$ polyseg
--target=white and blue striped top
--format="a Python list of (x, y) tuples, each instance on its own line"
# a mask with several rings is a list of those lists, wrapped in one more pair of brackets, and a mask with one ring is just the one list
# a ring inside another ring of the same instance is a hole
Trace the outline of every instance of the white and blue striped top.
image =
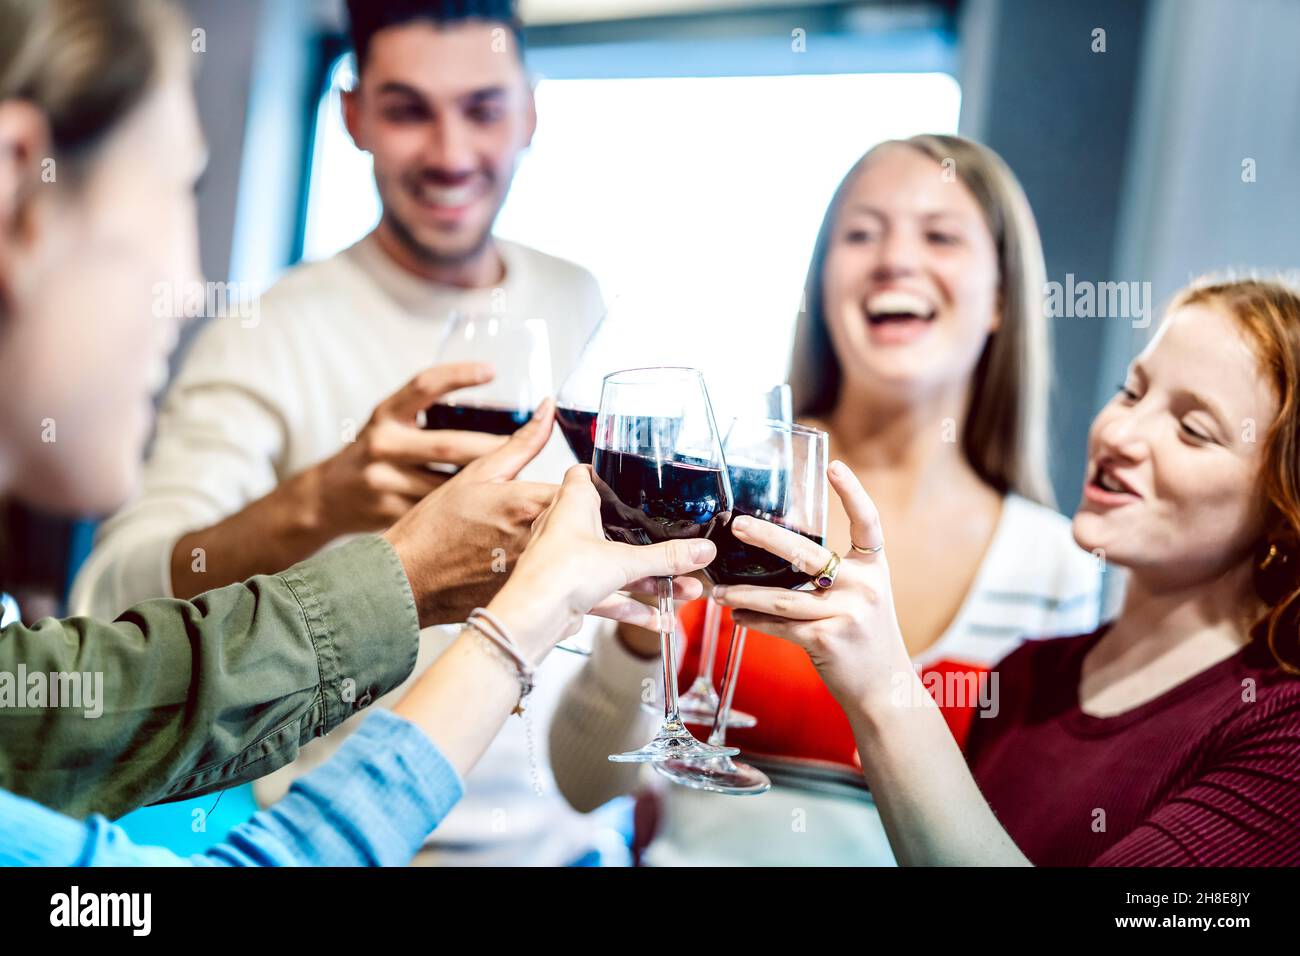
[(919, 668), (944, 660), (989, 667), (1007, 655), (1021, 640), (1090, 632), (1101, 622), (1103, 567), (1101, 558), (1080, 549), (1073, 539), (1068, 518), (1013, 493), (1005, 498), (1000, 520), (966, 600), (941, 638), (914, 659)]

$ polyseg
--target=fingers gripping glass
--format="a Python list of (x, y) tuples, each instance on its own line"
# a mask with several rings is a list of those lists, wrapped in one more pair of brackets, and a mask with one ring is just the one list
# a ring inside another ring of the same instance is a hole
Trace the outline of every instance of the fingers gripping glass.
[[(828, 440), (825, 432), (780, 422), (737, 419), (729, 431), (723, 447), (733, 493), (733, 515), (751, 515), (788, 528), (824, 546), (826, 533)], [(706, 571), (709, 577), (721, 585), (748, 585), (793, 589), (809, 587), (811, 577), (770, 552), (740, 542), (731, 532), (730, 521), (716, 528), (711, 536), (719, 552)], [(726, 756), (699, 762), (672, 760), (654, 764), (657, 771), (675, 782), (692, 788), (736, 795), (758, 794), (770, 789), (770, 781), (760, 770)], [(721, 702), (708, 740), (711, 745), (723, 747), (747, 632), (744, 627), (734, 625), (724, 670)]]
[(425, 411), (425, 427), (429, 429), (455, 429), (509, 435), (528, 422), (541, 401), (552, 392), (552, 366), (547, 326), (543, 320), (493, 314), (453, 313), (437, 355), (438, 363), (479, 362), (491, 364), (495, 370), (495, 378), (484, 384), (457, 390), (442, 397)]
[[(697, 370), (684, 368), (647, 368), (617, 372), (605, 377), (598, 414), (592, 462), (605, 534), (610, 540), (636, 545), (705, 537), (731, 517), (732, 496), (722, 448), (702, 375)], [(651, 741), (638, 750), (609, 756), (614, 762), (645, 762), (672, 758), (695, 759), (736, 754), (739, 750), (699, 743), (684, 726), (679, 713), (673, 633), (675, 619), (671, 577), (661, 577), (657, 583), (664, 686), (664, 711), (660, 727)]]
[[(537, 407), (552, 391), (552, 363), (547, 325), (543, 320), (500, 314), (453, 313), (437, 355), (438, 363), (479, 362), (491, 364), (496, 372), (494, 378), (483, 385), (460, 389), (441, 398), (425, 411), (425, 428), (479, 431), (499, 435), (509, 435), (529, 421)], [(575, 638), (569, 638), (556, 645), (557, 649), (586, 656), (590, 656), (591, 649)], [(430, 467), (453, 474), (457, 467), (435, 463)]]

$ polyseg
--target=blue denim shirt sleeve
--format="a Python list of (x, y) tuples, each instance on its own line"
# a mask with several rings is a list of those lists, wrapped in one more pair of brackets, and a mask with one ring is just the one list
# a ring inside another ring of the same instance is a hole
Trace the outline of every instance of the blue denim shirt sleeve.
[(386, 710), (374, 711), (328, 762), (294, 783), (286, 797), (233, 830), (226, 841), (201, 855), (185, 859), (163, 848), (134, 845), (120, 827), (97, 815), (82, 823), (21, 797), (0, 790), (0, 865), (99, 866), (207, 865), (218, 866), (320, 866), (403, 865), (409, 862), (429, 834), (456, 803), (464, 790), (460, 776), (425, 734), (408, 721)]

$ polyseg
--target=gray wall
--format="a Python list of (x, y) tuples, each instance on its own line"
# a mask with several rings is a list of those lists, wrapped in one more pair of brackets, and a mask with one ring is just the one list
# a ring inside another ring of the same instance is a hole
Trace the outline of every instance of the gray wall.
[[(185, 0), (184, 6), (192, 27), (204, 30), (205, 51), (196, 55), (195, 93), (210, 157), (198, 194), (201, 264), (207, 280), (248, 283), (260, 293), (293, 261), (309, 120), (315, 97), (315, 39), (322, 19), (336, 13), (335, 4), (298, 0)], [(171, 359), (173, 373), (178, 369), (202, 322), (188, 324)]]
[[(1137, 96), (1147, 5), (1139, 0), (1099, 0), (1085, 4), (1060, 0), (969, 0), (961, 18), (963, 105), (961, 132), (994, 148), (1017, 174), (1034, 209), (1044, 244), (1048, 279), (1064, 283), (1067, 272), (1092, 282), (1111, 281), (1122, 204), (1132, 108)], [(1061, 318), (1051, 320), (1055, 344), (1050, 447), (1052, 478), (1060, 507), (1069, 513), (1080, 498), (1087, 428), (1095, 412), (1107, 319)], [(1105, 29), (1106, 51), (1093, 53), (1093, 29)]]
[[(1114, 272), (1150, 281), (1159, 306), (1190, 279), (1206, 271), (1245, 267), (1280, 270), (1300, 268), (1300, 54), (1300, 4), (1292, 0), (1155, 0), (1143, 55), (1143, 67)], [(1151, 332), (1118, 323), (1110, 325), (1103, 362), (1102, 391), (1107, 391)], [(1243, 161), (1254, 160), (1255, 182), (1243, 181)]]
[[(1056, 0), (969, 0), (962, 13), (963, 132), (999, 150), (1021, 178), (1039, 219), (1050, 280), (1064, 282), (1067, 272), (1081, 280), (1149, 283), (1154, 317), (1173, 293), (1198, 273), (1227, 267), (1294, 268), (1300, 265), (1300, 55), (1300, 3), (1290, 0), (1104, 0), (1083, 4)], [(1127, 364), (1154, 331), (1128, 316), (1052, 319), (1057, 346), (1052, 411), (1053, 480), (1061, 507), (1068, 512), (1079, 499), (1088, 422), (1121, 381)], [(1092, 29), (1106, 29), (1107, 52), (1091, 51)], [(1254, 159), (1255, 182), (1243, 181), (1243, 160)]]
[(321, 20), (336, 13), (335, 5), (301, 0), (186, 0), (185, 7), (193, 25), (206, 31), (207, 51), (197, 58), (196, 96), (210, 152), (209, 166), (198, 196), (203, 269), (210, 280), (249, 281), (263, 287), (291, 261), (296, 230), (308, 115), (314, 100), (316, 71), (314, 42)]
[(186, 0), (184, 5), (192, 25), (205, 31), (206, 51), (197, 57), (195, 89), (200, 117), (209, 150), (209, 163), (198, 194), (202, 265), (206, 276), (215, 281), (228, 279), (246, 122), (261, 4), (252, 0)]

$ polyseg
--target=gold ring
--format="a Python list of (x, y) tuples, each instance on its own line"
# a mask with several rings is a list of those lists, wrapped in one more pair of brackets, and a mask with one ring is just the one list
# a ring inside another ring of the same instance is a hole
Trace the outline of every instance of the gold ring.
[(883, 550), (883, 544), (872, 547), (861, 547), (851, 542), (851, 548), (855, 551), (863, 554), (872, 555), (876, 554)]
[(836, 552), (831, 552), (831, 556), (824, 567), (813, 576), (813, 583), (820, 589), (828, 589), (834, 584), (842, 558)]

